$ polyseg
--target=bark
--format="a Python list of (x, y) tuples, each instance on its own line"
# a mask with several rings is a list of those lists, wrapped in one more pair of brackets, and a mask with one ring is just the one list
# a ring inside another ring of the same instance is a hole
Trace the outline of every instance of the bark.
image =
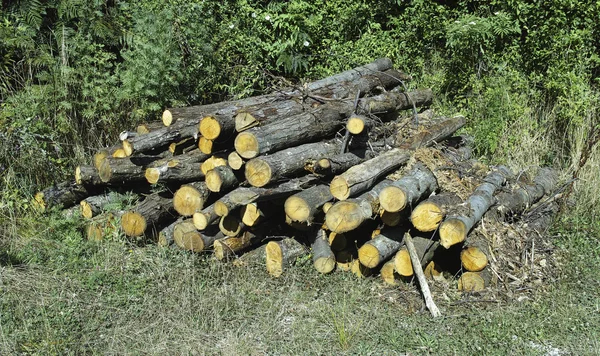
[(305, 161), (319, 157), (325, 157), (334, 155), (339, 149), (339, 143), (332, 141), (303, 144), (299, 146), (286, 149), (273, 154), (252, 159), (245, 164), (245, 177), (252, 186), (257, 187), (262, 187), (279, 180), (300, 175), (304, 173)]
[(190, 138), (196, 139), (198, 136), (198, 125), (199, 121), (194, 122), (193, 120), (191, 121), (182, 121), (168, 127), (161, 128), (144, 135), (140, 135), (123, 141), (123, 148), (127, 156), (130, 156), (135, 153), (137, 154), (164, 149), (174, 142), (181, 141)]
[(225, 165), (223, 166), (219, 166), (208, 172), (205, 179), (208, 189), (213, 192), (225, 192), (229, 191), (237, 186), (239, 182), (231, 167)]
[(269, 274), (274, 277), (280, 277), (287, 268), (295, 264), (297, 259), (307, 254), (308, 252), (305, 246), (293, 238), (287, 238), (280, 241), (272, 241), (266, 244), (266, 269)]
[(121, 226), (126, 236), (133, 237), (144, 236), (153, 236), (158, 233), (156, 227), (170, 220), (175, 220), (176, 216), (173, 207), (173, 200), (171, 196), (166, 196), (156, 193), (150, 195), (140, 202), (137, 205), (133, 210), (125, 212), (121, 218)]
[(423, 232), (428, 232), (436, 230), (441, 222), (446, 216), (450, 209), (462, 203), (462, 201), (455, 193), (447, 192), (443, 192), (434, 196), (433, 196), (418, 204), (411, 214), (410, 220), (415, 228)]
[(352, 167), (374, 157), (375, 157), (375, 152), (364, 149), (361, 149), (339, 154), (329, 157), (319, 157), (318, 159), (309, 161), (305, 167), (305, 169), (313, 173), (324, 176), (330, 176), (340, 174), (346, 171)]
[(507, 167), (501, 166), (486, 176), (483, 184), (479, 185), (465, 203), (465, 212), (448, 216), (441, 224), (439, 228), (441, 245), (448, 248), (465, 240), (470, 230), (477, 224), (488, 209), (495, 203), (494, 194), (513, 174)]
[(93, 166), (97, 169), (99, 169), (103, 161), (106, 157), (121, 158), (127, 157), (126, 156), (121, 144), (115, 146), (101, 149), (93, 155)]
[(376, 96), (359, 99), (357, 113), (374, 114), (378, 114), (387, 113), (400, 110), (411, 109), (413, 108), (413, 103), (417, 107), (427, 106), (431, 104), (433, 99), (433, 94), (431, 89), (414, 90), (408, 93), (402, 92), (386, 92)]
[(337, 233), (342, 233), (353, 230), (376, 215), (380, 209), (378, 196), (382, 189), (391, 185), (393, 181), (386, 179), (377, 184), (369, 191), (356, 198), (338, 202), (333, 205), (327, 212), (325, 221), (328, 228)]
[(242, 206), (256, 202), (272, 200), (280, 198), (285, 198), (289, 196), (312, 186), (318, 179), (312, 176), (307, 176), (294, 179), (276, 186), (268, 188), (244, 187), (240, 187), (221, 197), (215, 204), (215, 211), (217, 215), (224, 216), (228, 214), (233, 210)]
[(328, 238), (326, 232), (320, 229), (316, 231), (316, 235), (315, 240), (312, 245), (313, 264), (316, 270), (321, 273), (325, 274), (329, 273), (333, 271), (336, 265), (336, 260), (334, 255), (328, 242)]
[(98, 191), (98, 188), (90, 187), (79, 185), (74, 182), (67, 181), (57, 184), (37, 193), (34, 197), (34, 205), (41, 211), (54, 207), (62, 207), (63, 210), (74, 206), (82, 200)]
[(195, 182), (183, 185), (174, 193), (173, 200), (174, 209), (182, 216), (192, 216), (194, 213), (202, 210), (209, 196), (210, 192), (207, 187), (205, 182)]
[(194, 252), (200, 252), (209, 249), (216, 240), (226, 237), (216, 229), (207, 230), (203, 232), (196, 230), (193, 223), (188, 220), (184, 220), (175, 225), (173, 234), (175, 243), (182, 249)]
[(215, 213), (215, 204), (211, 204), (211, 205), (205, 208), (200, 211), (193, 214), (193, 223), (196, 228), (201, 231), (205, 229), (210, 225), (219, 220), (219, 216)]
[(258, 247), (245, 253), (241, 256), (233, 261), (233, 265), (237, 267), (258, 267), (260, 266), (264, 268), (266, 259), (266, 244)]
[(176, 220), (162, 229), (158, 234), (158, 239), (157, 244), (162, 247), (167, 247), (171, 246), (175, 243), (174, 238), (174, 230), (175, 226), (183, 221), (181, 218), (177, 220)]
[(114, 158), (108, 157), (103, 160), (101, 165), (98, 170), (100, 178), (105, 184), (118, 184), (138, 182), (142, 182), (146, 181), (145, 174), (146, 167), (162, 158), (157, 156), (132, 156), (134, 157), (122, 158)]
[(76, 184), (80, 185), (91, 186), (100, 186), (105, 185), (100, 178), (98, 171), (94, 166), (81, 165), (76, 167), (75, 174), (75, 180)]
[(227, 237), (214, 242), (214, 253), (216, 258), (221, 261), (225, 260), (229, 260), (237, 257), (253, 247), (261, 243), (261, 237), (249, 231), (244, 231), (240, 237)]
[(319, 184), (291, 196), (285, 201), (284, 208), (286, 215), (293, 221), (312, 224), (316, 215), (320, 212), (323, 205), (327, 202), (331, 201), (333, 198), (327, 185)]
[(87, 219), (90, 219), (102, 213), (106, 206), (113, 204), (118, 201), (123, 197), (115, 193), (109, 193), (111, 194), (106, 194), (88, 197), (80, 202), (80, 208), (82, 216)]
[(158, 121), (155, 121), (147, 123), (143, 123), (137, 126), (136, 129), (136, 134), (141, 135), (149, 133), (152, 131), (163, 128), (164, 126), (162, 122)]
[(359, 248), (358, 253), (359, 261), (365, 266), (369, 268), (374, 268), (385, 262), (392, 257), (401, 246), (403, 235), (405, 231), (404, 229), (389, 229), (383, 231), (378, 235)]
[(437, 179), (434, 175), (425, 165), (418, 163), (406, 174), (400, 179), (396, 181), (391, 185), (382, 190), (379, 196), (380, 205), (385, 210), (392, 213), (404, 210), (407, 206), (412, 207), (421, 199), (428, 196), (438, 189)]

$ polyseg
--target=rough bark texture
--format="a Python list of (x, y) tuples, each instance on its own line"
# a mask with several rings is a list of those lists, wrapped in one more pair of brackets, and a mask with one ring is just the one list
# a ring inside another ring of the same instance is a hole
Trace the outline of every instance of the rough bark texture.
[(145, 174), (146, 167), (162, 158), (155, 156), (133, 156), (135, 157), (121, 158), (117, 158), (107, 157), (103, 160), (99, 169), (99, 175), (102, 182), (109, 184), (119, 184), (137, 182), (142, 182), (146, 181)]
[(198, 130), (198, 122), (188, 121), (182, 121), (173, 125), (156, 130), (144, 135), (140, 135), (123, 141), (123, 148), (128, 157), (132, 155), (166, 148), (173, 142), (181, 141), (188, 138), (197, 138), (199, 133)]
[(388, 187), (382, 190), (379, 196), (380, 205), (385, 210), (389, 212), (398, 212), (406, 208), (407, 206), (412, 207), (421, 199), (428, 196), (438, 188), (437, 180), (433, 173), (426, 167), (422, 164), (418, 163), (408, 173)]
[(204, 178), (204, 174), (200, 169), (200, 164), (196, 162), (184, 161), (178, 160), (177, 158), (173, 158), (166, 163), (160, 166), (150, 167), (146, 169), (144, 174), (148, 183), (152, 184), (172, 182), (183, 183), (196, 181)]
[(440, 226), (440, 235), (441, 245), (448, 248), (465, 240), (469, 232), (495, 202), (493, 195), (513, 174), (507, 167), (500, 166), (486, 177), (483, 184), (479, 185), (465, 203), (466, 212), (462, 214), (449, 216), (444, 220)]
[(340, 174), (346, 171), (352, 167), (374, 157), (375, 157), (375, 152), (364, 149), (360, 149), (328, 157), (319, 157), (318, 159), (307, 162), (305, 169), (313, 173), (325, 176), (328, 176)]
[(316, 235), (315, 240), (312, 245), (313, 264), (316, 270), (321, 273), (325, 274), (329, 273), (333, 271), (336, 265), (336, 261), (334, 253), (333, 253), (329, 244), (327, 235), (324, 230), (320, 229), (316, 231)]
[(374, 268), (385, 262), (395, 254), (397, 250), (401, 247), (403, 235), (405, 231), (404, 229), (391, 229), (380, 232), (381, 233), (369, 241), (362, 245), (358, 252), (359, 261), (365, 266), (369, 268)]
[(285, 201), (284, 208), (286, 215), (293, 221), (306, 223), (310, 225), (314, 220), (315, 217), (325, 203), (331, 201), (333, 197), (330, 192), (328, 186), (323, 184), (319, 184), (291, 196)]
[(294, 265), (296, 261), (296, 259), (308, 253), (307, 249), (300, 243), (294, 239), (290, 238), (279, 241), (272, 241), (266, 244), (266, 267), (269, 274), (274, 277), (280, 277), (287, 267)]
[(441, 222), (445, 217), (450, 209), (462, 203), (462, 201), (455, 193), (447, 192), (443, 192), (434, 196), (433, 196), (418, 204), (411, 214), (410, 219), (414, 227), (423, 232), (428, 232), (436, 230)]
[(98, 171), (94, 166), (81, 165), (76, 167), (75, 174), (75, 180), (76, 184), (80, 185), (93, 186), (99, 186), (104, 184), (100, 178)]
[(393, 181), (386, 179), (377, 184), (369, 191), (356, 198), (338, 202), (331, 207), (327, 212), (325, 221), (328, 228), (337, 233), (342, 233), (353, 230), (378, 213), (380, 208), (379, 203), (379, 193), (386, 187), (391, 185)]
[(310, 159), (334, 155), (339, 149), (339, 144), (333, 140), (329, 142), (320, 142), (305, 144), (280, 151), (270, 155), (255, 158), (247, 162), (245, 166), (245, 177), (252, 186), (258, 187), (262, 187), (279, 180), (283, 178), (290, 178), (304, 173), (305, 162)]
[(155, 228), (159, 225), (165, 222), (176, 218), (173, 207), (173, 200), (171, 196), (166, 196), (156, 193), (146, 197), (143, 201), (139, 202), (133, 210), (125, 212), (121, 218), (121, 226), (126, 236), (135, 237), (144, 235), (153, 236), (158, 233)]
[(34, 204), (39, 210), (43, 211), (52, 207), (61, 207), (64, 209), (74, 206), (82, 200), (96, 192), (96, 188), (79, 185), (74, 182), (62, 182), (37, 193), (34, 197)]
[(239, 182), (231, 167), (227, 166), (219, 166), (208, 172), (205, 179), (207, 186), (209, 190), (216, 193), (229, 191), (237, 186)]
[(181, 218), (177, 220), (176, 220), (162, 229), (158, 234), (158, 237), (157, 244), (162, 247), (167, 247), (171, 246), (175, 243), (174, 238), (174, 230), (175, 226), (183, 221)]

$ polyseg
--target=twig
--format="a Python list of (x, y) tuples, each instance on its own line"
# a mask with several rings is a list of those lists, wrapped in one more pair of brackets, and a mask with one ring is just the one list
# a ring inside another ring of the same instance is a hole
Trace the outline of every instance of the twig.
[(413, 270), (417, 277), (420, 287), (422, 293), (427, 307), (431, 313), (433, 317), (440, 317), (441, 313), (432, 298), (431, 293), (422, 268), (418, 254), (412, 240), (412, 238), (408, 232), (404, 236), (404, 241), (408, 250), (413, 268)]

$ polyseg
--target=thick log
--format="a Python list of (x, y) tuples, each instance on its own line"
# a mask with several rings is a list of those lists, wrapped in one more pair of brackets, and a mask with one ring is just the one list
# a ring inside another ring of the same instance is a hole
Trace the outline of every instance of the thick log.
[(358, 253), (359, 262), (369, 268), (374, 268), (385, 262), (392, 257), (401, 246), (405, 229), (389, 229), (383, 231), (378, 235), (359, 248)]
[(352, 167), (342, 174), (335, 177), (332, 181), (330, 186), (332, 195), (338, 199), (343, 200), (357, 194), (370, 188), (383, 176), (391, 172), (407, 162), (412, 155), (412, 151), (421, 147), (425, 147), (451, 136), (454, 132), (462, 127), (466, 122), (464, 117), (460, 116), (450, 119), (444, 119), (432, 125), (428, 128), (420, 132), (410, 139), (401, 143), (401, 147), (383, 153), (378, 156)]
[(35, 207), (42, 211), (46, 210), (53, 207), (61, 207), (64, 209), (74, 206), (82, 200), (95, 193), (98, 189), (93, 187), (88, 187), (67, 181), (52, 186), (35, 194), (33, 202)]
[(266, 258), (266, 244), (260, 246), (245, 253), (241, 256), (233, 261), (233, 265), (237, 267), (263, 267), (264, 269)]
[(289, 178), (303, 174), (306, 161), (312, 158), (321, 157), (325, 157), (333, 155), (339, 150), (339, 143), (332, 141), (327, 142), (320, 142), (305, 144), (280, 151), (273, 154), (252, 159), (245, 164), (245, 177), (252, 186), (257, 187), (261, 187), (284, 178)]
[(316, 236), (312, 246), (313, 264), (316, 270), (321, 273), (325, 274), (329, 273), (333, 271), (336, 265), (336, 261), (335, 256), (328, 242), (328, 237), (326, 232), (319, 228), (316, 232)]
[(100, 178), (98, 171), (94, 166), (81, 165), (76, 167), (75, 174), (75, 180), (76, 184), (80, 185), (95, 186), (100, 186), (105, 184)]
[(227, 162), (228, 160), (228, 165), (234, 170), (239, 170), (243, 167), (245, 162), (238, 153), (234, 151), (229, 154), (228, 157)]
[(175, 225), (173, 235), (175, 243), (182, 249), (194, 252), (200, 252), (210, 248), (216, 240), (224, 238), (225, 236), (217, 230), (213, 229), (201, 232), (196, 229), (193, 223), (188, 220), (185, 220)]
[(477, 272), (482, 270), (486, 267), (488, 263), (488, 259), (486, 254), (479, 247), (473, 246), (469, 246), (461, 251), (460, 258), (463, 268), (468, 271)]
[(169, 126), (179, 121), (195, 121), (197, 125), (203, 117), (209, 114), (214, 114), (226, 116), (232, 116), (247, 107), (254, 105), (261, 105), (278, 100), (287, 100), (291, 97), (296, 96), (301, 97), (305, 95), (305, 91), (319, 94), (319, 90), (331, 86), (337, 86), (341, 82), (355, 80), (365, 75), (385, 71), (392, 68), (392, 61), (386, 58), (381, 58), (371, 63), (313, 82), (307, 84), (305, 88), (300, 89), (294, 88), (283, 89), (275, 93), (247, 98), (233, 101), (206, 105), (202, 105), (180, 108), (171, 108), (163, 111), (162, 120), (165, 126)]
[(362, 113), (376, 114), (387, 113), (400, 110), (411, 109), (413, 108), (413, 102), (415, 107), (429, 106), (433, 100), (433, 94), (431, 89), (424, 89), (420, 90), (417, 90), (406, 93), (402, 92), (386, 92), (376, 96), (359, 99), (357, 112)]
[(143, 123), (137, 126), (136, 129), (136, 133), (139, 135), (150, 133), (150, 132), (161, 128), (164, 127), (163, 123), (159, 121), (152, 121), (154, 122)]
[(415, 228), (423, 232), (430, 232), (436, 230), (441, 222), (446, 216), (450, 209), (462, 203), (462, 200), (455, 193), (449, 192), (443, 192), (434, 196), (433, 196), (418, 204), (411, 214), (410, 220)]
[(244, 231), (240, 237), (227, 237), (214, 242), (214, 254), (217, 259), (221, 261), (235, 258), (244, 253), (244, 252), (261, 243), (261, 238), (250, 231)]
[(135, 157), (117, 158), (106, 157), (102, 162), (98, 171), (101, 181), (108, 184), (117, 184), (137, 182), (142, 182), (146, 181), (145, 174), (146, 167), (162, 158), (158, 156), (133, 156)]
[(458, 290), (465, 292), (478, 292), (483, 291), (486, 287), (491, 285), (494, 279), (491, 271), (487, 268), (479, 272), (464, 272), (458, 280)]
[(292, 238), (287, 238), (280, 241), (272, 241), (266, 244), (266, 269), (269, 274), (274, 277), (279, 277), (282, 275), (286, 268), (295, 264), (297, 259), (309, 253), (304, 245)]
[(235, 209), (254, 202), (267, 201), (281, 198), (285, 198), (291, 195), (308, 188), (315, 184), (319, 179), (311, 175), (294, 179), (276, 186), (268, 188), (246, 187), (240, 187), (226, 194), (215, 203), (215, 213), (220, 216), (225, 216)]
[(477, 187), (473, 193), (467, 200), (464, 207), (460, 207), (462, 211), (458, 211), (447, 217), (440, 225), (439, 229), (441, 245), (448, 248), (465, 240), (470, 230), (477, 224), (488, 209), (495, 203), (494, 194), (513, 174), (507, 167), (501, 166), (486, 176), (483, 183)]
[(239, 184), (239, 181), (232, 169), (232, 168), (226, 165), (216, 167), (212, 170), (208, 171), (206, 175), (205, 181), (208, 189), (211, 191), (216, 193), (229, 191), (234, 188)]
[[(439, 241), (434, 241), (428, 238), (413, 235), (412, 240), (417, 253), (418, 260), (421, 266), (423, 267), (427, 266), (432, 259), (439, 245)], [(402, 246), (395, 255), (395, 269), (398, 274), (404, 277), (409, 277), (413, 276), (414, 272), (413, 264), (410, 257), (410, 254), (406, 246)]]
[(320, 184), (290, 196), (285, 202), (284, 207), (286, 215), (293, 221), (305, 223), (309, 225), (313, 223), (315, 217), (324, 204), (332, 200), (333, 198), (327, 185)]
[(394, 182), (390, 180), (386, 179), (376, 185), (369, 191), (356, 198), (338, 202), (333, 205), (327, 212), (325, 216), (325, 223), (330, 230), (338, 233), (342, 233), (353, 230), (378, 213), (380, 208), (379, 203), (379, 192)]
[(200, 162), (202, 162), (209, 157), (196, 149), (183, 155), (181, 155), (167, 159), (162, 159), (151, 164), (151, 167), (147, 168), (145, 172), (145, 179), (151, 184), (156, 184), (160, 182), (173, 182), (182, 183), (196, 181), (202, 179), (204, 175), (200, 168)]
[(438, 189), (437, 179), (430, 170), (422, 164), (418, 163), (400, 179), (382, 190), (379, 195), (379, 199), (381, 207), (388, 212), (394, 213), (404, 210), (407, 206), (412, 207), (420, 200)]
[(152, 236), (159, 232), (154, 229), (161, 224), (176, 218), (173, 207), (173, 200), (171, 196), (155, 193), (146, 197), (143, 201), (139, 202), (133, 210), (125, 212), (121, 218), (121, 226), (126, 236), (135, 237), (146, 235)]
[[(243, 108), (235, 117), (235, 129), (239, 132), (243, 131), (258, 125), (277, 120), (302, 113), (310, 108), (310, 105), (317, 105), (322, 101), (321, 99), (310, 95), (300, 100), (277, 100), (269, 103), (250, 106)], [(342, 81), (334, 83), (316, 93), (312, 93), (322, 97), (324, 96), (331, 99), (340, 99), (351, 98), (357, 95), (362, 96), (369, 92), (376, 87), (380, 87), (384, 89), (389, 89), (400, 84), (399, 80), (406, 80), (408, 77), (401, 72), (391, 69), (385, 71), (373, 72), (351, 81)]]
[(171, 246), (175, 243), (174, 238), (174, 232), (175, 226), (183, 221), (181, 218), (177, 220), (176, 220), (159, 231), (158, 236), (157, 244), (162, 247), (167, 247)]
[(215, 204), (211, 204), (211, 205), (205, 208), (198, 212), (194, 212), (192, 219), (193, 223), (197, 229), (201, 231), (205, 229), (210, 225), (218, 221), (219, 217), (215, 211)]
[(209, 196), (210, 192), (207, 187), (205, 182), (193, 182), (181, 186), (175, 193), (173, 197), (173, 206), (178, 213), (183, 216), (192, 216), (194, 213), (202, 210)]

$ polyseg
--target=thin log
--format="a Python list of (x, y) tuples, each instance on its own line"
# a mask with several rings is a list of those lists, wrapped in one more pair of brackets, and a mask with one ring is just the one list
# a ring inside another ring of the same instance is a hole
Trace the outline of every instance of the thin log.
[(139, 135), (130, 139), (123, 140), (123, 148), (127, 156), (130, 156), (135, 153), (138, 154), (167, 148), (171, 143), (181, 141), (190, 138), (196, 139), (199, 135), (198, 128), (198, 122), (188, 121), (182, 121), (173, 125), (152, 131), (144, 135)]
[(305, 144), (280, 151), (273, 154), (252, 159), (245, 164), (245, 177), (252, 186), (257, 187), (262, 187), (271, 183), (285, 178), (289, 178), (303, 174), (306, 161), (312, 158), (334, 155), (339, 149), (339, 143), (332, 141)]
[(121, 226), (126, 236), (132, 237), (136, 237), (144, 235), (148, 235), (152, 236), (159, 232), (154, 229), (163, 223), (176, 218), (173, 206), (173, 200), (171, 196), (165, 196), (155, 193), (146, 197), (143, 201), (139, 202), (133, 210), (125, 212), (121, 218)]
[(458, 280), (458, 290), (465, 292), (479, 292), (484, 290), (488, 286), (490, 286), (493, 280), (492, 272), (487, 268), (483, 270), (478, 272), (464, 272)]
[(216, 167), (223, 166), (227, 165), (227, 161), (226, 158), (222, 157), (219, 155), (214, 155), (207, 159), (201, 164), (200, 169), (205, 176), (209, 171), (210, 171), (216, 168)]
[(245, 231), (238, 237), (227, 237), (214, 242), (214, 254), (217, 259), (221, 261), (235, 258), (251, 248), (261, 243), (261, 238), (250, 231)]
[(353, 135), (358, 135), (364, 132), (369, 130), (373, 125), (373, 120), (364, 115), (353, 114), (349, 117), (347, 121), (346, 126), (347, 131)]
[(205, 179), (207, 187), (209, 190), (216, 193), (229, 191), (234, 188), (239, 184), (239, 181), (232, 169), (232, 168), (226, 165), (216, 167), (212, 170), (208, 171)]
[(369, 268), (374, 268), (385, 262), (392, 257), (401, 246), (403, 237), (404, 229), (389, 229), (383, 231), (378, 235), (360, 247), (358, 251), (358, 256), (360, 263)]
[(291, 196), (285, 201), (284, 208), (286, 215), (293, 221), (307, 223), (309, 226), (313, 222), (315, 217), (325, 203), (334, 200), (327, 185), (319, 184)]
[(238, 153), (234, 151), (229, 154), (228, 157), (227, 162), (228, 160), (228, 165), (234, 170), (239, 170), (243, 167), (245, 162), (242, 158)]
[(88, 197), (80, 202), (80, 209), (82, 216), (86, 219), (90, 219), (97, 215), (101, 214), (106, 207), (117, 202), (118, 201), (123, 199), (123, 196), (113, 192), (113, 193), (106, 194)]
[(176, 220), (159, 231), (158, 236), (157, 244), (162, 247), (167, 247), (171, 246), (175, 244), (174, 237), (174, 230), (175, 226), (183, 221), (182, 217), (181, 219)]
[(295, 264), (297, 259), (307, 254), (308, 252), (305, 246), (294, 239), (290, 238), (287, 238), (280, 241), (272, 241), (266, 244), (266, 269), (269, 274), (274, 277), (279, 277), (282, 275), (286, 268)]
[(434, 196), (433, 196), (418, 204), (412, 212), (410, 219), (414, 227), (420, 231), (425, 232), (430, 232), (436, 230), (441, 222), (452, 208), (462, 203), (462, 200), (455, 193), (449, 192), (443, 192)]
[(325, 274), (329, 273), (333, 271), (336, 265), (336, 260), (334, 255), (328, 242), (328, 238), (326, 232), (320, 229), (316, 231), (316, 235), (315, 240), (312, 245), (313, 264), (316, 270), (321, 273)]
[(441, 245), (448, 248), (465, 240), (469, 232), (480, 220), (485, 213), (494, 203), (494, 192), (498, 189), (505, 183), (508, 178), (512, 177), (512, 172), (507, 167), (501, 166), (486, 176), (483, 184), (479, 185), (465, 203), (465, 206), (460, 208), (465, 212), (458, 212), (449, 216), (441, 223), (439, 228)]
[[(417, 253), (418, 260), (422, 268), (428, 265), (434, 257), (435, 252), (439, 246), (439, 241), (434, 241), (429, 238), (417, 236), (413, 236), (412, 241)], [(414, 272), (413, 262), (411, 260), (410, 254), (406, 245), (399, 249), (395, 256), (395, 269), (398, 274), (404, 277), (409, 277), (413, 276)]]
[(119, 158), (106, 157), (102, 162), (98, 171), (101, 181), (108, 184), (117, 184), (137, 182), (142, 182), (146, 181), (145, 172), (146, 168), (154, 162), (162, 158), (158, 156), (133, 156), (135, 157)]
[(181, 157), (183, 158), (175, 157), (166, 161), (162, 160), (160, 161), (161, 165), (155, 164), (146, 169), (144, 175), (148, 183), (153, 184), (171, 182), (183, 183), (188, 182), (197, 181), (205, 177), (204, 173), (201, 171), (199, 162), (197, 161), (201, 156), (192, 157), (186, 156)]
[(192, 220), (194, 225), (197, 229), (201, 231), (205, 229), (210, 225), (214, 223), (219, 220), (219, 216), (215, 213), (215, 204), (211, 204), (211, 205), (205, 208), (200, 211), (193, 214)]
[(407, 206), (411, 207), (424, 197), (428, 196), (438, 188), (437, 180), (433, 173), (423, 164), (417, 163), (414, 167), (401, 178), (382, 190), (379, 195), (379, 200), (381, 207), (388, 212), (394, 213), (404, 210)]
[(136, 129), (136, 134), (141, 135), (149, 133), (152, 131), (162, 128), (164, 126), (162, 122), (158, 121), (155, 121), (147, 123), (143, 123), (137, 126)]
[(226, 236), (214, 229), (209, 231), (199, 232), (189, 220), (185, 220), (175, 225), (173, 234), (175, 243), (182, 249), (194, 252), (200, 252), (210, 248), (216, 240), (224, 238)]
[(406, 233), (404, 240), (409, 252), (413, 266), (414, 272), (416, 275), (420, 286), (421, 292), (425, 300), (426, 305), (429, 310), (434, 318), (441, 316), (441, 313), (435, 303), (433, 299), (426, 279), (423, 271), (419, 256), (416, 249), (412, 238), (409, 233)]
[(330, 176), (343, 173), (352, 167), (374, 157), (375, 157), (375, 152), (364, 149), (361, 149), (339, 154), (329, 157), (318, 157), (318, 159), (313, 160), (309, 160), (305, 166), (305, 169), (313, 173), (325, 176)]
[(178, 214), (184, 216), (191, 216), (196, 212), (201, 211), (210, 194), (205, 182), (193, 182), (181, 186), (175, 193), (173, 197), (173, 205)]
[(75, 174), (75, 180), (76, 184), (81, 185), (85, 185), (100, 186), (104, 184), (100, 178), (98, 171), (94, 166), (81, 165), (76, 167)]

